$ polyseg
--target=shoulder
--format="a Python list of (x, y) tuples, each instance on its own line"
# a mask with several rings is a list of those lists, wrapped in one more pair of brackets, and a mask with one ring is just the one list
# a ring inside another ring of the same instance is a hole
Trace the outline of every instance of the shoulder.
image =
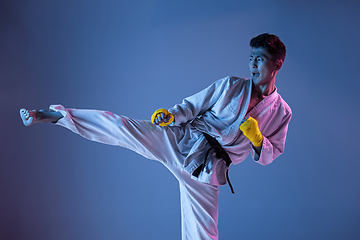
[(235, 84), (236, 83), (242, 83), (240, 84), (246, 83), (250, 83), (250, 79), (240, 77), (232, 76), (228, 76), (224, 79), (226, 79), (230, 82)]
[(214, 89), (212, 90), (217, 91), (224, 93), (226, 92), (226, 93), (230, 92), (232, 93), (237, 92), (241, 92), (245, 89), (249, 88), (251, 84), (250, 80), (246, 78), (241, 78), (232, 76), (229, 76), (222, 78), (215, 81), (209, 86), (208, 86), (206, 90)]
[(236, 87), (249, 86), (250, 84), (250, 79), (244, 78), (233, 76), (228, 76), (222, 79), (230, 88), (232, 87)]
[(285, 115), (288, 115), (290, 118), (292, 115), (292, 111), (290, 107), (286, 101), (284, 100), (280, 94), (277, 94), (277, 101), (276, 101), (279, 106), (280, 106), (283, 111), (284, 111)]
[(213, 83), (224, 84), (228, 84), (226, 83), (233, 84), (243, 84), (245, 83), (250, 84), (250, 79), (246, 78), (244, 78), (233, 76), (226, 76), (226, 77), (219, 79), (213, 82)]

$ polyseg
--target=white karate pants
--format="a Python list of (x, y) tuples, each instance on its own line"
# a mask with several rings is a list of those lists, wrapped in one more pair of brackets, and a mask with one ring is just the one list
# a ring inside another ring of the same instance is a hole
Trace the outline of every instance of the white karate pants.
[(193, 144), (201, 133), (190, 127), (181, 127), (177, 126), (169, 127), (163, 127), (157, 126), (148, 121), (135, 120), (104, 111), (94, 110), (67, 109), (60, 105), (52, 105), (49, 109), (63, 113), (63, 117), (56, 124), (64, 127), (90, 140), (112, 145), (116, 145), (124, 147), (134, 151), (149, 159), (157, 160), (164, 164), (173, 174), (179, 181), (181, 204), (182, 240), (218, 240), (218, 197), (219, 191), (218, 186), (205, 183), (192, 179), (190, 175), (183, 170), (184, 161)]

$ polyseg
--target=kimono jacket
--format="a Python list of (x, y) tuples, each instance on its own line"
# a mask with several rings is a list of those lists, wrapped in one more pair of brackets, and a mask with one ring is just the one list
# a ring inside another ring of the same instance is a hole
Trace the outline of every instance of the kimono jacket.
[[(205, 89), (191, 96), (184, 99), (181, 104), (178, 104), (167, 110), (174, 115), (175, 120), (174, 124), (207, 133), (218, 141), (229, 155), (233, 165), (241, 162), (251, 153), (252, 158), (259, 163), (263, 165), (269, 164), (284, 151), (286, 136), (290, 119), (292, 115), (291, 109), (278, 93), (277, 89), (259, 103), (247, 113), (252, 90), (252, 82), (250, 79), (234, 77), (229, 76), (216, 81)], [(207, 161), (204, 169), (197, 178), (199, 181), (217, 185), (222, 185), (226, 184), (225, 174), (227, 167), (224, 161), (214, 158), (210, 161)], [(207, 141), (204, 137), (200, 136), (195, 142), (184, 162), (184, 170), (191, 174), (204, 162), (205, 154), (208, 145)], [(257, 154), (252, 144), (242, 132), (239, 128), (243, 119), (250, 116), (257, 120), (259, 129), (263, 136), (263, 142), (260, 154)]]

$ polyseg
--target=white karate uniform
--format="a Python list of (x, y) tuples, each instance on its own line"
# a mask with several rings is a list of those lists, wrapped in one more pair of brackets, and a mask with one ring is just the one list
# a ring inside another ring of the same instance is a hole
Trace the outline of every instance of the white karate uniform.
[[(122, 146), (138, 153), (149, 159), (160, 161), (168, 168), (179, 181), (181, 201), (182, 235), (183, 240), (195, 240), (218, 239), (218, 186), (226, 184), (226, 173), (227, 167), (224, 160), (216, 158), (214, 153), (207, 160), (204, 168), (197, 178), (191, 174), (204, 162), (206, 151), (210, 147), (202, 132), (206, 133), (217, 139), (229, 155), (234, 165), (243, 161), (250, 152), (255, 160), (261, 164), (265, 165), (270, 163), (283, 152), (288, 125), (291, 117), (291, 109), (276, 91), (264, 99), (247, 114), (246, 114), (250, 100), (252, 83), (249, 79), (233, 77), (227, 77), (217, 81), (199, 93), (184, 99), (182, 103), (176, 105), (168, 111), (174, 115), (175, 122), (169, 126), (163, 127), (157, 126), (148, 121), (138, 120), (116, 115), (107, 111), (91, 110), (67, 109), (60, 105), (51, 105), (50, 110), (61, 112), (63, 116), (56, 124), (65, 127), (78, 134), (88, 139), (106, 144)], [(260, 155), (256, 154), (250, 141), (244, 136), (239, 128), (241, 121), (248, 116), (255, 118), (264, 137), (262, 149)]]

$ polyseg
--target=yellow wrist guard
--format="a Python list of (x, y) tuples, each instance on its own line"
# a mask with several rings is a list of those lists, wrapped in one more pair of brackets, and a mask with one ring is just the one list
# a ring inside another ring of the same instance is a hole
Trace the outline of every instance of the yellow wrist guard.
[(156, 110), (151, 117), (151, 122), (154, 124), (156, 118), (158, 118), (163, 112), (167, 117), (170, 116), (170, 118), (166, 123), (165, 121), (159, 124), (159, 126), (166, 126), (170, 124), (174, 121), (174, 117), (170, 112), (165, 109), (161, 108), (161, 109)]
[(247, 138), (252, 142), (255, 147), (262, 147), (263, 137), (258, 127), (257, 121), (254, 119), (255, 118), (249, 117), (244, 123), (240, 125), (240, 129)]

